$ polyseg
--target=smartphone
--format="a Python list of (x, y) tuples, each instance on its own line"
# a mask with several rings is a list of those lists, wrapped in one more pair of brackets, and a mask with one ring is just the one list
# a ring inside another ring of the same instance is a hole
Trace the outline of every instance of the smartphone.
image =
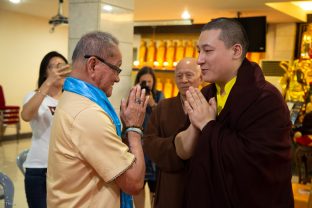
[(148, 87), (146, 81), (143, 81), (140, 83), (141, 89), (145, 89), (146, 91), (146, 95), (150, 95), (151, 91), (149, 87), (149, 85)]

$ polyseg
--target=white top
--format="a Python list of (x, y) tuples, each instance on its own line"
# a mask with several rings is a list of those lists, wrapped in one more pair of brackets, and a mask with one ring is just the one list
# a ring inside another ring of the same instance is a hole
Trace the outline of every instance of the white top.
[[(48, 154), (48, 150), (50, 138), (50, 134), (52, 121), (55, 109), (59, 101), (49, 96), (46, 96), (40, 106), (37, 115), (29, 122), (32, 130), (32, 142), (31, 147), (26, 160), (23, 167), (30, 168), (47, 168)], [(24, 99), (24, 104), (27, 103), (36, 92), (33, 91), (27, 94)]]

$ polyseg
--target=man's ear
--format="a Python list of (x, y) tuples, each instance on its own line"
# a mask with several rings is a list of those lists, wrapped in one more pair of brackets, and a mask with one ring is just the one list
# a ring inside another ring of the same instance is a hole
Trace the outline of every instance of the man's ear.
[(243, 51), (241, 44), (235, 44), (232, 46), (233, 54), (233, 59), (241, 59), (241, 58)]
[(96, 62), (95, 58), (92, 58), (92, 57), (88, 59), (87, 62), (86, 66), (86, 70), (90, 78), (91, 77), (93, 79), (95, 75), (95, 70)]

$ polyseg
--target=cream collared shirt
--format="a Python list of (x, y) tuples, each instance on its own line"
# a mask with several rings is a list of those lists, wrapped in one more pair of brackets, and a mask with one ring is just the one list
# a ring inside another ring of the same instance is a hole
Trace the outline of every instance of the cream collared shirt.
[(82, 96), (65, 91), (57, 107), (52, 126), (48, 161), (47, 184), (47, 203), (49, 208), (75, 208), (99, 208), (103, 207), (116, 208), (120, 208), (120, 189), (115, 182), (114, 179), (127, 170), (133, 163), (135, 159), (133, 154), (130, 153), (128, 148), (121, 140), (116, 133), (115, 126), (110, 118), (97, 104)]

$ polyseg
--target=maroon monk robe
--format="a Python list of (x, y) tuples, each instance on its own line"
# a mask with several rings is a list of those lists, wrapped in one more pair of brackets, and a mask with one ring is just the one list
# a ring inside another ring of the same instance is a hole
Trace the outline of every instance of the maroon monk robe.
[[(245, 59), (238, 71), (237, 79), (230, 93), (223, 109), (214, 121), (209, 122), (203, 129), (198, 139), (198, 143), (191, 159), (187, 181), (185, 207), (190, 208), (288, 208), (294, 206), (291, 182), (291, 143), (290, 134), (291, 126), (288, 109), (279, 91), (272, 84), (266, 82), (259, 66)], [(216, 96), (216, 86), (212, 84), (202, 90), (207, 100)]]
[(161, 100), (152, 114), (147, 128), (144, 133), (143, 141), (144, 145), (143, 146), (144, 152), (152, 161), (156, 163), (158, 169), (157, 174), (156, 196), (155, 199), (154, 208), (181, 208), (183, 203), (184, 196), (185, 176), (187, 172), (186, 169), (185, 162), (177, 156), (174, 143), (174, 137), (178, 130), (184, 127), (187, 120), (187, 116), (184, 112), (181, 104), (180, 95), (176, 97)]

